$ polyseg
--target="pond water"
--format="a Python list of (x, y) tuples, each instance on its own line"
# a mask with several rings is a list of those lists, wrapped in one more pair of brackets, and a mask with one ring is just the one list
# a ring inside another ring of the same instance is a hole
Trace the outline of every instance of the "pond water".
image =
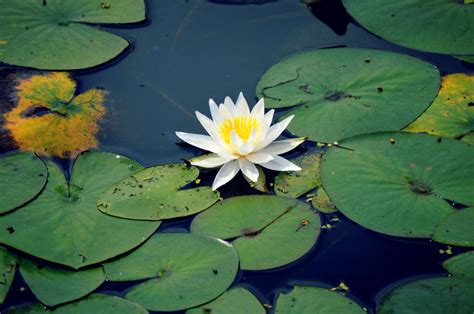
[[(245, 1), (147, 0), (147, 22), (129, 26), (104, 28), (129, 40), (132, 44), (130, 49), (109, 64), (88, 70), (73, 71), (80, 92), (99, 86), (109, 91), (108, 113), (99, 136), (101, 149), (124, 154), (147, 166), (187, 159), (202, 152), (180, 144), (173, 131), (178, 130), (194, 133), (203, 133), (194, 115), (195, 109), (208, 115), (208, 100), (210, 96), (218, 101), (228, 95), (235, 99), (240, 91), (253, 101), (256, 83), (266, 69), (284, 58), (310, 49), (341, 46), (374, 48), (400, 52), (421, 58), (438, 66), (442, 74), (473, 71), (468, 64), (449, 56), (419, 52), (392, 44), (369, 33), (348, 17), (337, 1), (327, 1), (311, 7), (315, 15), (303, 4), (295, 0), (263, 1), (259, 4), (237, 4)], [(427, 240), (413, 240), (391, 237), (370, 231), (348, 220), (340, 213), (323, 216), (325, 221), (334, 224), (334, 228), (323, 232), (314, 248), (301, 259), (285, 267), (267, 271), (241, 271), (234, 285), (248, 286), (264, 303), (272, 304), (276, 295), (296, 282), (333, 288), (343, 282), (350, 288), (349, 296), (357, 300), (371, 312), (380, 293), (391, 286), (409, 278), (426, 277), (447, 273), (440, 264), (450, 256), (439, 252), (447, 247)], [(16, 304), (36, 300), (18, 275), (2, 309)], [(247, 185), (241, 177), (221, 190), (224, 197), (255, 192), (249, 188), (242, 190), (237, 187)], [(170, 220), (161, 225), (159, 230), (188, 228), (192, 218)], [(98, 290), (120, 295), (131, 285), (106, 282)], [(202, 174), (204, 182), (211, 181), (216, 172)], [(330, 222), (335, 216), (341, 219), (336, 223)]]

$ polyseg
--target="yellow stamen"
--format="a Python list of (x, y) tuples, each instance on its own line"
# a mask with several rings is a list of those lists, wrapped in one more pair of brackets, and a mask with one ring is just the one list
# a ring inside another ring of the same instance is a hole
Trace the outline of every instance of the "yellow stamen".
[(234, 131), (243, 141), (247, 141), (250, 136), (253, 129), (255, 128), (258, 134), (261, 130), (261, 126), (258, 120), (250, 116), (243, 116), (239, 117), (235, 117), (231, 119), (227, 119), (220, 124), (219, 129), (220, 135), (224, 141), (228, 144), (230, 144), (231, 131)]

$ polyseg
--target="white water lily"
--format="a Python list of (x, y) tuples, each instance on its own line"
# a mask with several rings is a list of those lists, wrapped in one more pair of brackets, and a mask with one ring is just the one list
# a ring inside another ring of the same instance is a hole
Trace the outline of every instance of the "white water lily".
[(258, 101), (251, 111), (244, 96), (240, 93), (236, 103), (232, 101), (230, 97), (226, 97), (223, 104), (218, 105), (210, 98), (209, 103), (212, 120), (199, 112), (195, 112), (197, 118), (209, 135), (205, 135), (176, 132), (177, 136), (185, 142), (213, 153), (190, 162), (194, 165), (206, 168), (213, 168), (222, 166), (214, 180), (212, 187), (213, 191), (227, 183), (238, 174), (239, 170), (250, 180), (255, 183), (260, 175), (256, 164), (269, 169), (279, 171), (298, 171), (302, 169), (279, 155), (287, 152), (293, 149), (303, 142), (306, 138), (298, 138), (275, 141), (287, 127), (294, 116), (288, 117), (282, 121), (271, 126), (275, 110), (271, 110), (265, 114), (263, 98)]

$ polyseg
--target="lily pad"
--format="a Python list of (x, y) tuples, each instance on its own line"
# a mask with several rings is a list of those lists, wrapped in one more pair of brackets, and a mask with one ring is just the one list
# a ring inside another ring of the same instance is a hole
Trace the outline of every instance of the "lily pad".
[(297, 165), (303, 170), (296, 172), (280, 172), (275, 179), (275, 193), (280, 196), (292, 198), (298, 198), (311, 190), (321, 185), (319, 173), (319, 166), (321, 155), (317, 153), (308, 152), (292, 160)]
[(462, 141), (467, 143), (471, 145), (474, 145), (474, 132), (471, 132), (462, 137)]
[(15, 257), (11, 254), (4, 248), (0, 246), (0, 304), (3, 303), (8, 292), (14, 279), (16, 267), (17, 262)]
[(470, 251), (456, 256), (448, 259), (449, 260), (444, 261), (443, 266), (446, 270), (448, 270), (450, 274), (456, 277), (464, 277), (474, 279), (474, 251)]
[(26, 152), (24, 153), (18, 153), (4, 156), (0, 158), (0, 213), (5, 213), (21, 206), (28, 202), (38, 195), (42, 190), (46, 183), (48, 175), (47, 169), (44, 163), (33, 153)]
[(278, 295), (276, 302), (275, 314), (288, 314), (307, 313), (330, 314), (337, 313), (364, 314), (365, 312), (357, 303), (337, 292), (322, 288), (305, 286), (295, 286), (293, 290), (290, 293)]
[(199, 170), (195, 167), (190, 167), (183, 164), (169, 164), (156, 166), (144, 169), (114, 185), (105, 191), (97, 201), (97, 206), (100, 211), (109, 215), (130, 219), (153, 220), (157, 220), (173, 218), (191, 215), (206, 209), (217, 201), (220, 195), (218, 191), (213, 191), (208, 187), (201, 187), (190, 189), (182, 189), (183, 187), (192, 182), (199, 176)]
[(22, 259), (20, 262), (20, 273), (30, 289), (39, 301), (48, 306), (53, 306), (78, 299), (90, 293), (100, 286), (105, 281), (105, 275), (101, 267), (78, 271), (74, 271), (57, 268), (52, 268), (35, 264), (33, 262)]
[(458, 59), (462, 61), (470, 63), (474, 63), (474, 56), (454, 56)]
[[(435, 230), (432, 238), (438, 242), (460, 246), (474, 247), (474, 228), (472, 227), (474, 223), (474, 207), (470, 207), (460, 210), (459, 210), (442, 220)], [(472, 192), (473, 185), (470, 186)]]
[(395, 236), (422, 238), (429, 238), (439, 223), (448, 215), (456, 211), (447, 200), (467, 205), (474, 205), (474, 194), (472, 190), (474, 183), (474, 148), (460, 141), (426, 134), (401, 132), (383, 132), (354, 137), (341, 142), (341, 148), (334, 147), (327, 151), (321, 163), (321, 177), (324, 188), (337, 208), (350, 219), (371, 230)]
[(44, 190), (36, 200), (11, 213), (3, 216), (0, 220), (0, 242), (37, 257), (54, 262), (72, 267), (76, 269), (88, 265), (94, 264), (116, 256), (137, 246), (149, 237), (159, 226), (159, 222), (134, 221), (121, 219), (102, 214), (96, 207), (96, 201), (99, 195), (112, 184), (141, 169), (140, 165), (127, 157), (105, 152), (85, 152), (80, 155), (74, 165), (70, 181), (68, 184), (62, 172), (54, 163), (48, 162), (49, 177), (48, 182)]
[(15, 91), (13, 96), (16, 100), (16, 106), (10, 111), (5, 114), (5, 127), (21, 150), (29, 150), (48, 156), (58, 156), (64, 158), (74, 158), (82, 151), (99, 146), (96, 136), (99, 131), (98, 123), (105, 114), (106, 110), (103, 104), (107, 93), (100, 89), (91, 89), (79, 95), (75, 95), (76, 83), (68, 73), (62, 72), (50, 72), (48, 73), (23, 76), (19, 75), (16, 80)]
[(85, 299), (74, 303), (68, 304), (58, 308), (53, 311), (54, 314), (77, 314), (82, 313), (86, 314), (90, 313), (111, 314), (146, 314), (148, 312), (137, 304), (125, 299), (111, 295), (101, 294), (94, 294)]
[(337, 209), (333, 202), (330, 199), (323, 187), (319, 187), (317, 191), (315, 196), (312, 199), (312, 206), (315, 207), (319, 211), (323, 213), (331, 213), (337, 211)]
[(230, 198), (216, 204), (196, 217), (193, 221), (191, 227), (191, 233), (206, 235), (228, 240), (235, 239), (232, 243), (239, 254), (241, 268), (247, 270), (259, 270), (275, 268), (288, 264), (300, 258), (313, 247), (320, 232), (320, 219), (318, 215), (311, 211), (310, 206), (300, 201), (274, 196), (262, 195), (260, 196), (244, 196)]
[(217, 297), (229, 287), (235, 278), (238, 268), (238, 254), (228, 243), (214, 238), (198, 236), (185, 233), (161, 233), (152, 237), (142, 246), (128, 255), (118, 260), (104, 265), (107, 278), (113, 281), (124, 281), (146, 279), (151, 279), (132, 288), (126, 293), (126, 298), (138, 303), (147, 309), (155, 311), (176, 311), (200, 305)]
[(442, 314), (450, 313), (469, 314), (474, 310), (474, 299), (472, 296), (474, 289), (474, 281), (456, 278), (441, 277), (443, 278), (434, 278), (415, 281), (398, 287), (394, 289), (384, 296), (377, 305), (376, 313), (381, 314), (404, 313), (419, 313)]
[(221, 314), (240, 314), (244, 313), (253, 314), (265, 314), (266, 310), (257, 298), (249, 291), (247, 289), (238, 287), (227, 291), (218, 298), (211, 302), (196, 308), (190, 309), (186, 311), (186, 314), (200, 314), (204, 313)]
[(460, 55), (474, 55), (474, 17), (474, 6), (467, 4), (463, 4), (455, 0), (432, 0), (428, 1), (416, 0), (405, 1), (395, 0), (343, 0), (344, 5), (350, 15), (368, 30), (381, 37), (396, 44), (418, 50), (438, 53)]
[(104, 31), (90, 25), (92, 23), (103, 23), (110, 24), (139, 22), (145, 19), (145, 5), (143, 0), (111, 0), (103, 1), (77, 0), (73, 1), (51, 0), (38, 1), (34, 0), (0, 0), (0, 23), (2, 27), (0, 31), (0, 61), (10, 64), (41, 69), (53, 69), (62, 70), (87, 68), (101, 64), (112, 59), (122, 52), (129, 44), (125, 39)]
[(474, 130), (474, 95), (472, 91), (474, 90), (474, 76), (459, 73), (445, 76), (442, 80), (442, 86), (437, 97), (430, 107), (415, 121), (404, 130), (414, 132), (426, 132), (432, 134), (443, 136), (456, 138)]
[(277, 108), (295, 107), (279, 119), (283, 119), (290, 115), (296, 115), (288, 128), (290, 132), (299, 136), (307, 136), (313, 141), (330, 143), (355, 135), (379, 131), (400, 130), (418, 117), (431, 103), (436, 96), (440, 85), (439, 72), (435, 66), (410, 56), (379, 50), (348, 48), (337, 48), (333, 49), (322, 49), (303, 53), (284, 60), (270, 68), (261, 78), (257, 86), (257, 96), (265, 98), (266, 107)]

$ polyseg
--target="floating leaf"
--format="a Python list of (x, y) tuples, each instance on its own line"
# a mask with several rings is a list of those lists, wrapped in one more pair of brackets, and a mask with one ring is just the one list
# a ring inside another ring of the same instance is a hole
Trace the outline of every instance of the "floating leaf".
[(454, 56), (458, 59), (462, 61), (470, 63), (474, 63), (474, 56)]
[(321, 155), (317, 153), (308, 152), (292, 160), (296, 164), (302, 168), (302, 170), (297, 172), (280, 172), (275, 179), (275, 193), (280, 196), (293, 198), (297, 198), (317, 187), (321, 185), (319, 174), (319, 164)]
[(283, 119), (290, 115), (296, 115), (288, 128), (290, 132), (299, 136), (308, 136), (312, 141), (331, 143), (354, 135), (387, 130), (398, 130), (406, 126), (422, 113), (431, 103), (437, 94), (440, 83), (439, 71), (434, 66), (418, 59), (405, 55), (378, 50), (347, 48), (338, 48), (334, 49), (323, 49), (303, 53), (284, 60), (270, 68), (261, 78), (257, 86), (257, 97), (264, 97), (267, 107), (274, 108), (297, 106), (281, 117)]
[(77, 314), (82, 313), (87, 314), (91, 313), (110, 314), (146, 314), (148, 312), (137, 304), (125, 299), (110, 295), (102, 294), (93, 294), (86, 299), (60, 307), (53, 311), (54, 314)]
[(157, 311), (171, 311), (180, 310), (196, 306), (214, 299), (227, 289), (235, 278), (238, 268), (238, 254), (231, 246), (224, 242), (214, 238), (198, 236), (185, 233), (161, 233), (152, 237), (142, 246), (128, 255), (116, 261), (104, 265), (107, 278), (113, 281), (124, 281), (144, 279), (151, 279), (134, 287), (126, 294), (126, 298), (138, 303), (147, 309)]
[(309, 251), (315, 243), (320, 231), (320, 221), (319, 216), (312, 212), (307, 204), (291, 199), (274, 196), (263, 195), (261, 196), (244, 196), (230, 198), (216, 204), (196, 217), (193, 221), (191, 227), (192, 233), (212, 236), (223, 239), (234, 239), (233, 244), (239, 255), (241, 268), (247, 270), (261, 270), (279, 267), (297, 260)]
[(295, 286), (293, 290), (290, 293), (278, 295), (276, 302), (275, 314), (310, 313), (326, 314), (343, 313), (349, 313), (354, 314), (359, 313), (364, 314), (365, 312), (358, 304), (348, 298), (337, 292), (322, 288), (316, 287)]
[(471, 132), (462, 137), (462, 141), (467, 143), (471, 145), (474, 145), (474, 132)]
[[(472, 247), (474, 246), (474, 228), (472, 227), (474, 223), (474, 207), (469, 207), (455, 212), (442, 220), (435, 230), (432, 238), (438, 242), (454, 245)], [(473, 185), (471, 185), (471, 194), (473, 189)]]
[(16, 267), (16, 258), (11, 254), (4, 248), (0, 246), (0, 304), (3, 303), (8, 292), (14, 279)]
[(145, 5), (143, 0), (113, 0), (101, 1), (79, 0), (71, 1), (49, 0), (40, 1), (36, 0), (0, 0), (0, 23), (2, 27), (0, 31), (0, 61), (10, 64), (41, 69), (53, 69), (62, 70), (86, 68), (101, 64), (112, 59), (122, 52), (130, 44), (122, 38), (89, 25), (92, 23), (103, 23), (110, 24), (139, 22), (145, 19)]
[(20, 263), (20, 272), (23, 278), (37, 299), (46, 305), (53, 306), (78, 299), (90, 293), (100, 286), (105, 281), (105, 276), (102, 267), (93, 268), (79, 271), (74, 271), (37, 265), (32, 262), (22, 259)]
[(240, 314), (244, 313), (251, 314), (264, 314), (266, 313), (265, 309), (258, 299), (249, 291), (246, 289), (238, 287), (227, 291), (218, 298), (211, 302), (196, 308), (191, 309), (186, 311), (186, 314), (200, 314), (204, 313), (221, 314)]
[(474, 194), (472, 190), (474, 183), (474, 148), (460, 141), (426, 134), (399, 132), (385, 132), (358, 136), (345, 140), (340, 144), (343, 148), (330, 148), (321, 162), (321, 177), (324, 188), (337, 208), (350, 219), (371, 230), (395, 236), (423, 238), (430, 237), (438, 224), (448, 215), (455, 211), (446, 200), (454, 201), (466, 205), (474, 205)]
[(474, 54), (474, 21), (472, 17), (474, 13), (474, 5), (464, 5), (455, 0), (405, 1), (395, 0), (343, 0), (344, 5), (350, 15), (359, 23), (368, 30), (385, 39), (396, 44), (418, 50), (446, 54), (465, 55)]
[(472, 296), (474, 289), (474, 281), (455, 278), (444, 278), (434, 278), (415, 281), (397, 287), (391, 291), (381, 299), (377, 305), (376, 313), (381, 314), (404, 313), (428, 313), (432, 314), (461, 313), (471, 314), (474, 308), (474, 299)]
[(41, 75), (33, 75), (27, 78), (19, 79), (16, 89), (17, 105), (9, 112), (5, 114), (5, 128), (9, 130), (20, 149), (33, 151), (48, 156), (57, 156), (65, 158), (77, 156), (80, 152), (98, 145), (96, 137), (99, 130), (98, 122), (106, 112), (103, 104), (106, 94), (104, 90), (92, 89), (75, 96), (76, 84), (68, 73), (60, 72), (52, 72)]
[(195, 167), (189, 167), (183, 164), (170, 164), (156, 166), (144, 169), (114, 185), (105, 191), (101, 196), (97, 202), (98, 209), (109, 215), (130, 219), (157, 220), (186, 216), (194, 214), (207, 208), (216, 202), (219, 197), (219, 192), (213, 191), (208, 187), (200, 187), (192, 189), (181, 189), (186, 185), (194, 181), (199, 176), (199, 170)]
[(75, 162), (69, 185), (60, 169), (49, 161), (48, 165), (49, 179), (45, 189), (36, 200), (9, 214), (2, 216), (0, 220), (0, 242), (40, 258), (76, 268), (100, 262), (125, 252), (139, 245), (155, 231), (160, 223), (156, 222), (135, 221), (120, 219), (102, 214), (96, 207), (96, 201), (99, 195), (112, 184), (142, 168), (139, 164), (125, 157), (106, 152), (87, 152), (80, 155)]
[(312, 198), (312, 205), (319, 211), (323, 213), (331, 213), (337, 211), (337, 209), (333, 202), (330, 199), (323, 187), (319, 187), (316, 193), (316, 196)]
[(448, 270), (450, 274), (456, 277), (465, 277), (469, 278), (474, 279), (474, 251), (470, 251), (456, 256), (448, 259), (449, 260), (444, 261), (443, 266), (446, 270)]
[(474, 90), (474, 76), (459, 73), (445, 76), (442, 80), (442, 86), (437, 97), (430, 107), (415, 121), (404, 130), (414, 132), (426, 132), (431, 134), (455, 138), (474, 130), (474, 95), (472, 91)]
[(19, 207), (31, 200), (38, 195), (46, 184), (48, 173), (45, 164), (37, 157), (31, 153), (18, 153), (10, 155), (6, 155), (0, 158), (0, 213), (4, 213), (10, 211)]

